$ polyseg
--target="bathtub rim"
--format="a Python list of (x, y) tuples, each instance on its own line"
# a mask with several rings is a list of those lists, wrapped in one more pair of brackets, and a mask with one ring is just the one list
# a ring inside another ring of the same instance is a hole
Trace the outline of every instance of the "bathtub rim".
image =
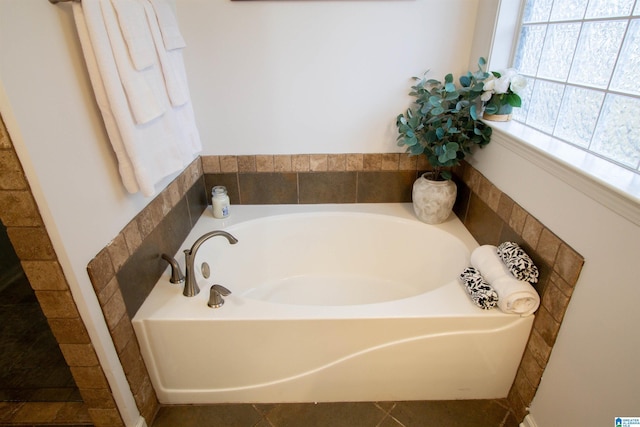
[[(262, 320), (274, 319), (275, 312), (279, 318), (294, 319), (320, 319), (328, 317), (345, 319), (354, 318), (444, 317), (521, 317), (517, 315), (505, 313), (498, 309), (482, 310), (473, 304), (457, 279), (445, 284), (440, 287), (422, 294), (396, 300), (360, 305), (300, 305), (275, 303), (244, 297), (234, 294), (226, 298), (225, 305), (218, 310), (207, 307), (208, 291), (210, 283), (201, 284), (201, 292), (193, 298), (182, 297), (182, 285), (169, 284), (169, 266), (133, 318), (134, 324), (160, 320)], [(183, 250), (191, 247), (193, 241), (206, 232), (215, 229), (228, 229), (247, 222), (293, 214), (318, 213), (348, 213), (387, 216), (441, 230), (456, 237), (466, 248), (469, 253), (478, 246), (477, 242), (458, 218), (453, 213), (443, 224), (433, 225), (422, 223), (416, 218), (410, 203), (373, 203), (369, 204), (253, 205), (232, 205), (231, 215), (224, 219), (214, 219), (210, 208), (204, 211), (190, 233), (184, 241), (175, 256), (184, 270)], [(448, 301), (446, 309), (440, 305), (442, 301)]]

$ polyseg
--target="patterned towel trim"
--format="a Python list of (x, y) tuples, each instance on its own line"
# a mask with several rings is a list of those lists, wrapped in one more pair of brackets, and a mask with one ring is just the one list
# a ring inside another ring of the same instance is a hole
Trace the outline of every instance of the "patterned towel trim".
[(515, 242), (504, 242), (497, 247), (497, 253), (505, 265), (517, 280), (522, 280), (534, 284), (538, 282), (539, 272), (536, 266), (526, 252)]
[(460, 274), (459, 278), (466, 291), (474, 304), (483, 309), (488, 310), (494, 308), (498, 302), (498, 295), (491, 285), (488, 284), (483, 278), (478, 270), (473, 267), (468, 267)]

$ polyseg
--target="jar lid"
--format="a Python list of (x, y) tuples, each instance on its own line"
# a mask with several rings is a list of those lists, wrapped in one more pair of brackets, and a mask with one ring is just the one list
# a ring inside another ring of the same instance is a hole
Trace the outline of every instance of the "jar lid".
[(214, 186), (212, 189), (212, 194), (226, 194), (227, 192), (226, 187), (224, 186)]

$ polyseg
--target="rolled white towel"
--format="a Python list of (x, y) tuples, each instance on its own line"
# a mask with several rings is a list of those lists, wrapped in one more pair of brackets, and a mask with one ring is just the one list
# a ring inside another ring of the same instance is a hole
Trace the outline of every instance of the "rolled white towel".
[(492, 245), (482, 245), (475, 249), (471, 254), (470, 261), (472, 266), (479, 270), (484, 279), (489, 283), (491, 283), (495, 280), (505, 275), (512, 275), (508, 269), (497, 254), (497, 247)]
[(498, 306), (503, 312), (508, 313), (518, 314), (522, 316), (527, 316), (534, 313), (540, 305), (540, 299), (539, 295), (533, 286), (527, 282), (519, 280), (510, 275), (506, 275), (491, 282), (491, 285), (498, 294)]
[(484, 245), (475, 249), (472, 253), (470, 259), (471, 265), (478, 270), (487, 283), (489, 283), (498, 294), (498, 306), (503, 312), (517, 314), (524, 316), (530, 315), (539, 307), (540, 301), (539, 295), (533, 286), (527, 282), (515, 278), (507, 267), (497, 253), (497, 247), (492, 245)]

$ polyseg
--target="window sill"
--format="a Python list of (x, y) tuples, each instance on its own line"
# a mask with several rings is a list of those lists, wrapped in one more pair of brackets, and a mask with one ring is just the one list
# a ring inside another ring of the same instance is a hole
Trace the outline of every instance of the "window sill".
[(547, 171), (591, 198), (636, 224), (640, 226), (640, 176), (579, 149), (571, 146), (518, 122), (487, 122), (494, 130), (492, 141), (497, 142)]

